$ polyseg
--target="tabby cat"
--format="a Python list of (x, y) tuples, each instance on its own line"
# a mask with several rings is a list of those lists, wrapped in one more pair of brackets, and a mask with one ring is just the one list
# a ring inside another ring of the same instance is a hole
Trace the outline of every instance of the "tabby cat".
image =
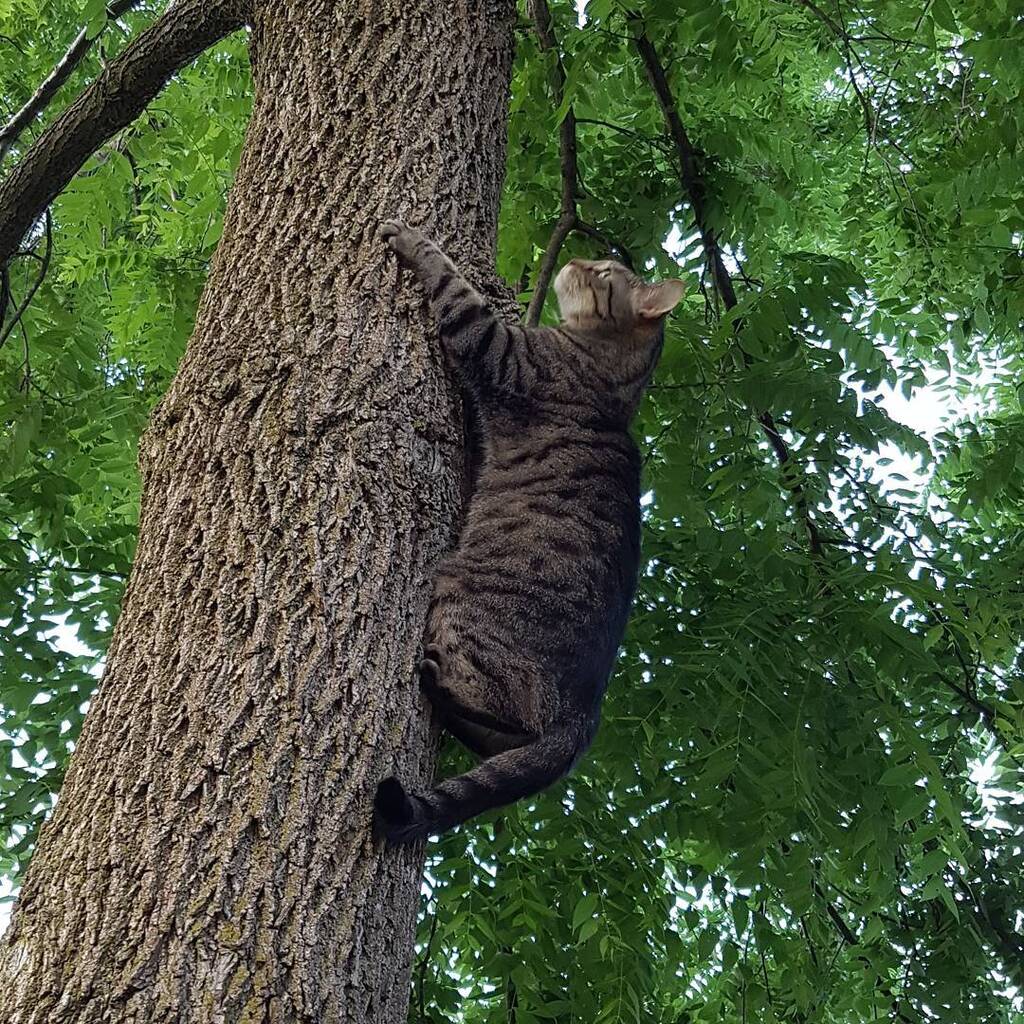
[(379, 235), (422, 283), (439, 326), (442, 343), (474, 404), (483, 447), (482, 460), (457, 548), (439, 566), (427, 623), (420, 682), (448, 731), (484, 760), (466, 774), (443, 781), (427, 792), (411, 793), (395, 777), (381, 781), (375, 799), (377, 829), (391, 842), (402, 844), (440, 833), (482, 812), (537, 793), (567, 773), (595, 737), (602, 698), (625, 626), (638, 572), (640, 527), (639, 496), (640, 458), (627, 429), (662, 349), (664, 318), (684, 293), (680, 280), (645, 284), (617, 262), (569, 260), (554, 282), (563, 321), (559, 328), (525, 328), (503, 324), (433, 241), (398, 220), (384, 222)]

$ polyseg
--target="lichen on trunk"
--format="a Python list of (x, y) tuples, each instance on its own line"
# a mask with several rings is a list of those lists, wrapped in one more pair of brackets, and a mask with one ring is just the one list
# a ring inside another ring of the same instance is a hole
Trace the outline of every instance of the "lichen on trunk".
[(105, 672), (53, 818), (44, 828), (11, 926), (0, 944), (0, 1017), (15, 1024), (117, 1022), (404, 1021), (422, 855), (384, 848), (371, 837), (371, 799), (378, 779), (396, 769), (410, 777), (432, 771), (433, 743), (413, 672), (434, 562), (452, 541), (459, 511), (462, 458), (459, 410), (422, 305), (375, 237), (380, 219), (397, 214), (427, 227), (483, 278), (492, 266), (504, 153), (514, 7), (510, 2), (259, 2), (253, 11), (254, 110), (217, 253), (188, 352), (140, 447), (144, 489), (137, 556)]

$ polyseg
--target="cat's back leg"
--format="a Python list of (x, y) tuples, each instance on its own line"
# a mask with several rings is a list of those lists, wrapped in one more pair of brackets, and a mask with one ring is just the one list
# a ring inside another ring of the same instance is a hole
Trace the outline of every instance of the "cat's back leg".
[(548, 729), (557, 714), (557, 696), (540, 670), (523, 657), (516, 657), (496, 639), (485, 625), (477, 627), (472, 619), (458, 614), (458, 609), (435, 609), (429, 618), (420, 678), (422, 688), (441, 715), (453, 715), (465, 721), (509, 736), (526, 737), (539, 735)]
[(428, 644), (424, 650), (424, 656), (419, 665), (420, 686), (434, 705), (445, 717), (453, 716), (487, 729), (510, 733), (522, 731), (512, 715), (495, 700), (489, 690), (489, 681), (465, 663), (465, 658), (454, 652), (446, 652), (437, 644)]

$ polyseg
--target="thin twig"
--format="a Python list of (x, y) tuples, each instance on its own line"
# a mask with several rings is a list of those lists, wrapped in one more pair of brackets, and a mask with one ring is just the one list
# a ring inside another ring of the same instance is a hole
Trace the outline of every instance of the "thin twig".
[(9, 266), (5, 264), (0, 265), (0, 327), (2, 327), (6, 317), (6, 313), (12, 299), (10, 287), (10, 279)]
[(987, 926), (999, 954), (1008, 965), (1021, 962), (1024, 957), (1024, 941), (1001, 920), (996, 920), (982, 896), (976, 894), (973, 887), (952, 867), (948, 867), (945, 873), (970, 901), (975, 913), (975, 917)]
[[(847, 29), (838, 3), (839, 21), (834, 20), (811, 0), (796, 1), (816, 15), (840, 40), (848, 83), (853, 90), (863, 113), (866, 139), (863, 171), (867, 171), (868, 160), (872, 151), (881, 160), (892, 183), (895, 194), (900, 199), (900, 182), (906, 192), (924, 245), (930, 251), (931, 247), (923, 222), (905, 172), (894, 169), (879, 143), (884, 141), (907, 165), (914, 162), (897, 140), (889, 136), (879, 137), (879, 127), (883, 119), (881, 113), (894, 81), (896, 72), (914, 41), (884, 35), (886, 40), (903, 48), (896, 60), (884, 89), (880, 89), (869, 72), (867, 63), (852, 44), (873, 38), (852, 36)], [(866, 79), (875, 97), (879, 97), (874, 107), (858, 81), (859, 73)], [(912, 30), (917, 32), (930, 5), (931, 0), (927, 0)]]
[[(996, 709), (990, 704), (982, 700), (972, 690), (972, 686), (976, 686), (976, 672), (972, 672), (960, 648), (959, 640), (952, 629), (948, 619), (935, 601), (926, 601), (925, 606), (935, 624), (941, 626), (949, 641), (950, 648), (960, 667), (964, 678), (964, 687), (959, 685), (941, 672), (938, 678), (968, 706), (975, 711), (995, 742), (1019, 768), (1024, 769), (1024, 763), (1013, 752), (1011, 743), (999, 728)], [(886, 514), (888, 527), (900, 535), (916, 561), (930, 564), (932, 560), (919, 548), (914, 539), (900, 523), (898, 516), (907, 512), (879, 501), (869, 489), (844, 465), (838, 465), (838, 469), (875, 510), (876, 514)], [(839, 543), (833, 537), (829, 543)]]
[(32, 381), (31, 354), (29, 338), (27, 330), (23, 322), (20, 324), (23, 341), (23, 348), (22, 379), (19, 385), (19, 390), (27, 394), (30, 389)]
[(816, 949), (811, 939), (805, 918), (802, 914), (799, 918), (801, 930), (804, 936), (806, 945), (807, 945), (811, 960), (816, 969), (819, 965), (819, 961)]
[[(896, 74), (909, 48), (909, 43), (903, 49), (894, 64), (890, 72), (889, 79), (878, 103), (878, 110), (882, 109), (894, 82)], [(931, 6), (931, 0), (926, 0), (912, 30), (915, 35), (919, 29), (924, 18)], [(875, 131), (872, 131), (871, 144), (875, 146)], [(876, 117), (875, 130), (877, 130), (878, 119)]]
[(418, 1000), (420, 1021), (426, 1024), (427, 1020), (425, 1008), (425, 978), (430, 959), (431, 950), (438, 924), (438, 915), (435, 907), (427, 943), (420, 961), (418, 975)]
[[(874, 33), (853, 35), (843, 26), (836, 22), (811, 0), (795, 0), (798, 4), (808, 9), (834, 33), (842, 39), (857, 43), (885, 42), (894, 45), (901, 45), (909, 48), (914, 46), (931, 51), (933, 48), (924, 43), (891, 35), (876, 25), (873, 26)], [(938, 48), (947, 52), (955, 50), (955, 47)]]
[[(46, 276), (51, 259), (53, 246), (52, 219), (49, 208), (44, 213), (45, 225), (46, 250), (41, 262), (39, 273), (31, 287), (10, 321), (0, 334), (0, 348), (1, 348), (20, 321)], [(5, 283), (4, 288), (9, 298), (9, 274), (5, 266)], [(4, 302), (0, 300), (0, 309), (4, 309)]]
[(13, 47), (24, 57), (26, 53), (25, 49), (14, 39), (6, 35), (0, 35), (0, 42), (4, 42)]
[(621, 125), (599, 119), (589, 118), (576, 118), (576, 124), (588, 124), (604, 127), (651, 146), (663, 152), (668, 152), (668, 147), (662, 140), (651, 137)]
[[(543, 255), (531, 299), (525, 317), (525, 323), (530, 327), (538, 324), (560, 251), (566, 239), (577, 223), (578, 173), (576, 123), (572, 106), (570, 105), (559, 127), (559, 152), (561, 184), (560, 213)], [(566, 75), (553, 31), (551, 15), (546, 0), (529, 0), (528, 9), (534, 21), (539, 44), (543, 51), (555, 54), (551, 78), (554, 103), (560, 107), (564, 99)]]

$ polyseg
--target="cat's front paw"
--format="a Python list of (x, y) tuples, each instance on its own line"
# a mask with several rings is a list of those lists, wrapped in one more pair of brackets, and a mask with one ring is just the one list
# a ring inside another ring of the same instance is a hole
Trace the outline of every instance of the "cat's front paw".
[(420, 231), (409, 226), (399, 219), (389, 219), (382, 222), (378, 232), (379, 238), (384, 242), (403, 260), (410, 260), (413, 256), (418, 245), (423, 241), (424, 237)]

